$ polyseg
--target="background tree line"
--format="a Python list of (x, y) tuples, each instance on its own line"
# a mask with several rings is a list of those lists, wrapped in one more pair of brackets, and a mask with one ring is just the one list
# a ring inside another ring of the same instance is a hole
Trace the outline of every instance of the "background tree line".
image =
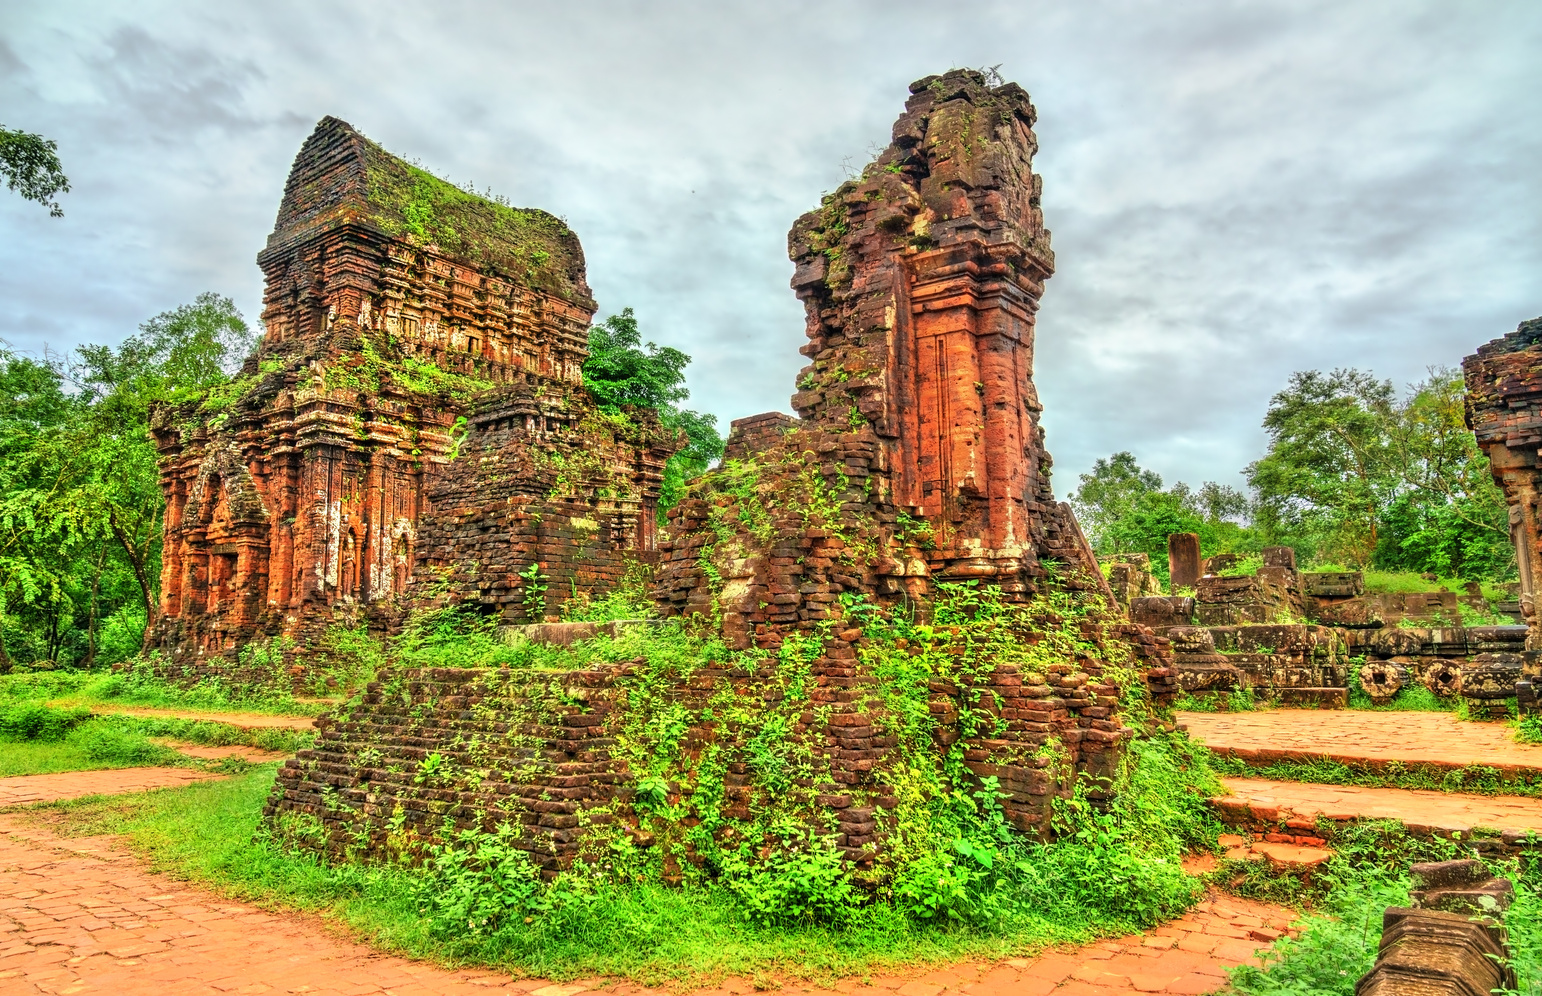
[[(207, 292), (188, 304), (150, 319), (118, 346), (86, 345), (66, 356), (27, 357), (0, 346), (0, 674), (17, 664), (85, 667), (118, 662), (139, 653), (146, 628), (157, 620), (165, 503), (160, 486), (157, 451), (148, 430), (151, 406), (196, 398), (235, 375), (260, 338), (228, 298)], [(712, 416), (681, 409), (688, 356), (672, 348), (643, 343), (630, 308), (592, 327), (584, 380), (602, 405), (615, 411), (630, 405), (658, 409), (666, 425), (684, 434), (687, 443), (666, 465), (664, 507), (678, 500), (686, 480), (706, 469), (723, 451)]]
[(1099, 553), (1145, 552), (1164, 581), (1166, 576), (1166, 537), (1173, 532), (1198, 532), (1205, 555), (1224, 552), (1255, 553), (1267, 545), (1292, 545), (1302, 563), (1421, 573), (1472, 581), (1506, 581), (1517, 575), (1508, 535), (1507, 506), (1463, 417), (1464, 386), (1459, 369), (1438, 368), (1400, 395), (1389, 382), (1357, 369), (1297, 372), (1271, 401), (1262, 423), (1270, 439), (1266, 453), (1244, 470), (1249, 492), (1208, 482), (1196, 490), (1181, 482), (1165, 490), (1160, 476), (1142, 468), (1128, 451), (1097, 461), (1092, 472), (1083, 475), (1071, 499)]
[(147, 429), (151, 404), (189, 399), (228, 379), (255, 345), (256, 337), (230, 299), (206, 293), (191, 304), (157, 315), (117, 346), (87, 345), (64, 357), (29, 358), (0, 347), (0, 672), (18, 663), (56, 662), (81, 666), (118, 661), (137, 652), (159, 606), (160, 553), (165, 505), (159, 484), (158, 455)]

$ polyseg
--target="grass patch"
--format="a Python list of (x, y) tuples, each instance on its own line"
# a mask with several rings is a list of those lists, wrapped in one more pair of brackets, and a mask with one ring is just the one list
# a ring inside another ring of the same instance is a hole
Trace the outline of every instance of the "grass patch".
[[(272, 784), (272, 765), (236, 778), (135, 796), (63, 802), (29, 811), (65, 835), (124, 834), (152, 866), (260, 905), (314, 911), (345, 924), (382, 949), (451, 965), (480, 964), (529, 975), (568, 979), (600, 974), (627, 977), (649, 985), (697, 983), (730, 975), (777, 975), (820, 980), (923, 964), (1028, 955), (1048, 945), (1127, 933), (1179, 913), (1195, 899), (1200, 884), (1179, 872), (1176, 859), (1184, 845), (1212, 849), (1219, 828), (1202, 801), (1213, 790), (1201, 749), (1179, 736), (1136, 741), (1127, 790), (1110, 813), (1074, 803), (1064, 810), (1066, 837), (1060, 844), (1038, 844), (1020, 838), (1005, 846), (991, 876), (972, 872), (985, 897), (972, 917), (926, 917), (869, 893), (835, 901), (835, 915), (764, 916), (727, 880), (669, 888), (657, 881), (626, 881), (605, 865), (583, 866), (547, 885), (496, 858), (486, 837), (475, 849), (444, 850), (428, 866), (345, 864), (329, 868), (309, 853), (284, 848), (266, 833), (259, 816)], [(968, 877), (961, 852), (933, 871), (955, 881)], [(447, 921), (443, 914), (468, 910), (475, 919)], [(786, 888), (787, 883), (762, 878), (758, 885)], [(495, 908), (510, 914), (491, 921), (485, 915)], [(792, 871), (808, 881), (807, 862)]]
[(1476, 765), (1452, 769), (1437, 766), (1391, 762), (1383, 766), (1353, 765), (1325, 757), (1309, 760), (1276, 762), (1266, 765), (1252, 765), (1243, 759), (1215, 754), (1209, 762), (1218, 775), (1337, 785), (1418, 789), (1488, 795), (1542, 796), (1542, 775), (1523, 775), (1512, 778), (1505, 778), (1497, 768)]
[(1348, 681), (1348, 707), (1355, 710), (1393, 712), (1449, 712), (1462, 714), (1460, 718), (1466, 718), (1462, 699), (1458, 696), (1442, 699), (1427, 687), (1409, 675), (1409, 682), (1397, 691), (1388, 702), (1380, 704), (1375, 703), (1360, 684), (1360, 671), (1365, 665), (1363, 658), (1352, 658)]
[(73, 706), (112, 705), (204, 711), (248, 712), (275, 715), (315, 716), (331, 707), (333, 702), (296, 699), (284, 692), (269, 688), (241, 691), (217, 678), (209, 678), (192, 687), (182, 688), (156, 677), (145, 667), (125, 672), (87, 671), (57, 671), (18, 673), (0, 676), (0, 707), (13, 703), (31, 701)]
[[(1358, 683), (1357, 671), (1352, 671), (1349, 684), (1348, 710), (1394, 712), (1444, 712), (1456, 714), (1460, 719), (1467, 719), (1463, 702), (1458, 696), (1443, 700), (1421, 684), (1414, 683), (1404, 687), (1387, 703), (1375, 704)], [(1230, 713), (1262, 711), (1277, 708), (1274, 700), (1257, 698), (1252, 690), (1189, 693), (1183, 691), (1170, 707), (1176, 711), (1204, 713)], [(1538, 740), (1525, 742), (1542, 742), (1542, 722), (1537, 727)]]
[[(1468, 581), (1454, 577), (1445, 577), (1431, 580), (1416, 572), (1367, 570), (1363, 572), (1365, 590), (1370, 593), (1400, 594), (1450, 592), (1464, 595)], [(1491, 602), (1506, 601), (1514, 598), (1502, 584), (1484, 580), (1480, 585), (1482, 595)], [(1334, 564), (1313, 570), (1337, 570)]]
[(243, 745), (290, 753), (314, 743), (314, 732), (282, 729), (246, 729), (215, 722), (114, 715), (93, 717), (86, 708), (64, 709), (26, 702), (0, 706), (0, 777), (137, 766), (205, 766), (204, 762), (186, 756), (157, 740), (162, 738), (212, 746)]
[(1271, 700), (1257, 698), (1251, 690), (1190, 693), (1186, 691), (1180, 693), (1170, 707), (1175, 711), (1206, 713), (1228, 713), (1263, 711), (1275, 707)]

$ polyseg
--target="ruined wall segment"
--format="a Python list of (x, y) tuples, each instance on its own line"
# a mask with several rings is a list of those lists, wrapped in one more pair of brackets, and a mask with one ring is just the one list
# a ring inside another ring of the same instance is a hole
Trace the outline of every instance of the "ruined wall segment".
[(1537, 572), (1542, 562), (1542, 470), (1538, 459), (1542, 441), (1542, 317), (1520, 323), (1515, 331), (1484, 345), (1463, 361), (1467, 420), (1508, 503), (1511, 538), (1516, 551), (1521, 584), (1521, 610), (1529, 628), (1527, 650), (1542, 650), (1542, 633), (1534, 604)]
[[(295, 159), (274, 230), (258, 259), (265, 276), (264, 339), (237, 379), (198, 401), (158, 410), (154, 423), (168, 505), (162, 575), (162, 620), (147, 639), (184, 664), (230, 654), (256, 637), (281, 636), (304, 640), (343, 613), (352, 621), (390, 616), (427, 567), (435, 569), (443, 596), (477, 599), (517, 620), (525, 605), (509, 593), (521, 583), (502, 568), (548, 562), (598, 564), (587, 576), (562, 578), (562, 591), (609, 576), (614, 560), (654, 548), (653, 532), (636, 524), (651, 515), (672, 441), (649, 413), (610, 421), (594, 441), (575, 438), (595, 419), (595, 405), (582, 385), (587, 326), (595, 310), (577, 237), (559, 219), (542, 211), (515, 209), (463, 191), (392, 156), (343, 122), (329, 117), (320, 122)], [(559, 497), (580, 502), (585, 522), (604, 523), (601, 543), (583, 529), (517, 533), (515, 553), (445, 548), (510, 526), (515, 506), (537, 519), (561, 472), (552, 468), (576, 450), (589, 454), (585, 476), (568, 475)], [(467, 492), (500, 488), (505, 502), (497, 508)], [(493, 480), (495, 473), (525, 477), (523, 485)]]

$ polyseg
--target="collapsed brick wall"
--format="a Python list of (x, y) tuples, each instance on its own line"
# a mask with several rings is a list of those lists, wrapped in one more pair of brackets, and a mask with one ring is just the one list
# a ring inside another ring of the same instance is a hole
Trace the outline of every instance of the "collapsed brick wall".
[(1387, 701), (1402, 688), (1419, 682), (1440, 697), (1462, 695), (1474, 710), (1491, 711), (1516, 694), (1527, 630), (1522, 626), (1463, 626), (1458, 606), (1488, 609), (1486, 600), (1448, 592), (1388, 595), (1367, 594), (1361, 572), (1299, 572), (1283, 564), (1288, 548), (1268, 548), (1278, 563), (1260, 568), (1256, 576), (1227, 576), (1211, 572), (1233, 567), (1240, 558), (1224, 554), (1207, 559), (1194, 597), (1148, 596), (1130, 600), (1131, 617), (1172, 642), (1180, 685), (1189, 693), (1243, 692), (1289, 704), (1344, 707), (1355, 681), (1375, 701)]
[(412, 592), (420, 598), (471, 604), (510, 623), (555, 619), (568, 599), (597, 600), (615, 591), (638, 562), (657, 562), (657, 503), (664, 467), (675, 441), (654, 419), (604, 415), (578, 397), (551, 399), (544, 405), (503, 392), (472, 411), (459, 456), (436, 476), (425, 493), (434, 513), (424, 519), (417, 538), (416, 582)]
[[(336, 118), (321, 121), (295, 159), (272, 236), (257, 260), (265, 273), (264, 338), (236, 381), (201, 400), (157, 410), (153, 422), (167, 503), (159, 621), (147, 632), (147, 646), (163, 650), (171, 673), (196, 678), (211, 671), (241, 678), (233, 660), (243, 646), (271, 636), (304, 646), (339, 620), (387, 625), (398, 618), (422, 568), (451, 565), (480, 579), (449, 592), (505, 606), (510, 584), (504, 568), (531, 556), (553, 562), (589, 591), (605, 585), (624, 554), (651, 556), (656, 541), (650, 518), (673, 441), (650, 412), (606, 424), (592, 439), (580, 438), (596, 420), (595, 404), (581, 385), (587, 326), (595, 310), (577, 237), (560, 220), (542, 211), (506, 208), (452, 187), (394, 157)], [(516, 513), (477, 498), (494, 492), (552, 500), (542, 528), (484, 543)], [(553, 475), (532, 467), (577, 452), (591, 453), (591, 473), (555, 488)], [(601, 523), (602, 538), (581, 535), (590, 521)], [(587, 574), (580, 564), (596, 558), (606, 562)], [(500, 476), (534, 473), (524, 484)], [(419, 549), (425, 532), (434, 550)]]
[[(656, 839), (637, 796), (640, 772), (630, 766), (622, 741), (628, 721), (636, 722), (646, 664), (642, 660), (573, 672), (428, 669), (399, 672), (369, 685), (360, 702), (319, 723), (319, 743), (284, 764), (264, 814), (274, 825), (330, 855), (413, 853), (471, 827), (488, 831), (506, 823), (520, 829), (519, 842), (551, 875), (619, 831), (646, 847), (671, 843)], [(721, 817), (741, 823), (721, 829), (725, 844), (768, 808), (829, 834), (858, 868), (870, 867), (882, 852), (898, 804), (895, 766), (905, 764), (876, 679), (850, 668), (817, 667), (806, 699), (791, 700), (774, 657), (753, 668), (709, 664), (669, 681), (642, 721), (679, 703), (691, 711), (692, 725), (682, 738), (685, 753), (670, 777), (667, 803), (686, 810), (676, 825), (684, 830)], [(1117, 771), (1121, 747), (1135, 733), (1120, 723), (1117, 688), (1094, 659), (1051, 665), (1041, 673), (1004, 665), (973, 689), (934, 681), (927, 696), (938, 753), (960, 740), (961, 703), (971, 691), (1001, 720), (989, 735), (964, 741), (963, 763), (978, 778), (998, 778), (1005, 817), (1020, 831), (1047, 836), (1055, 797), (1068, 797), (1078, 772), (1093, 777), (1091, 796), (1103, 799)], [(745, 749), (770, 708), (790, 716), (789, 740), (808, 744), (815, 762), (789, 794), (767, 786)], [(1129, 625), (1109, 631), (1088, 623), (1087, 638), (1152, 640)], [(723, 772), (723, 790), (699, 792), (707, 751)], [(705, 719), (746, 708), (762, 716), (734, 730)], [(699, 860), (700, 854), (684, 846), (670, 860)], [(1052, 739), (1063, 748), (1059, 754), (1038, 749)]]

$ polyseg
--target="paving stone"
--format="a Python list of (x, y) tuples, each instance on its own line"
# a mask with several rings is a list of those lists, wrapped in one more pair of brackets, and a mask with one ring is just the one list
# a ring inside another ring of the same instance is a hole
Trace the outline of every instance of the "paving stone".
[[(558, 984), (540, 979), (519, 980), (483, 969), (451, 970), (379, 954), (363, 945), (344, 942), (312, 916), (264, 913), (147, 872), (131, 857), (98, 840), (95, 854), (81, 854), (78, 841), (64, 840), (0, 814), (0, 917), (8, 928), (0, 936), (0, 993), (110, 993), (114, 996), (160, 996), (177, 993), (334, 993), (340, 996), (485, 994), (664, 996), (663, 992), (597, 978)], [(920, 969), (828, 991), (789, 985), (782, 991), (803, 996), (1052, 996), (1129, 996), (1146, 991), (1192, 996), (1224, 989), (1226, 968), (1253, 959), (1261, 942), (1245, 938), (1245, 930), (1283, 932), (1294, 914), (1286, 908), (1216, 896), (1150, 934), (1103, 940), (1076, 950), (1048, 951), (1036, 957)], [(730, 979), (687, 996), (746, 996), (753, 988), (746, 979)], [(94, 932), (78, 929), (83, 921), (118, 919)], [(1263, 926), (1239, 929), (1241, 920)]]
[(1412, 828), (1435, 828), (1466, 833), (1476, 826), (1499, 830), (1542, 830), (1542, 799), (1511, 796), (1485, 796), (1424, 790), (1329, 785), (1247, 778), (1222, 778), (1230, 796), (1214, 801), (1219, 813), (1242, 812), (1261, 822), (1276, 822), (1284, 812), (1314, 820), (1318, 817), (1341, 821), (1358, 818), (1397, 819)]
[(1216, 714), (1176, 712), (1179, 725), (1212, 750), (1262, 765), (1283, 760), (1312, 760), (1326, 758), (1346, 763), (1426, 765), (1447, 769), (1478, 765), (1493, 767), (1505, 774), (1542, 774), (1542, 746), (1515, 743), (1507, 723), (1463, 722), (1446, 712), (1392, 712), (1273, 709), (1243, 713)]
[(0, 778), (0, 808), (31, 803), (55, 801), (97, 794), (115, 794), (181, 786), (220, 777), (209, 773), (189, 769), (158, 767), (142, 767), (20, 776)]

